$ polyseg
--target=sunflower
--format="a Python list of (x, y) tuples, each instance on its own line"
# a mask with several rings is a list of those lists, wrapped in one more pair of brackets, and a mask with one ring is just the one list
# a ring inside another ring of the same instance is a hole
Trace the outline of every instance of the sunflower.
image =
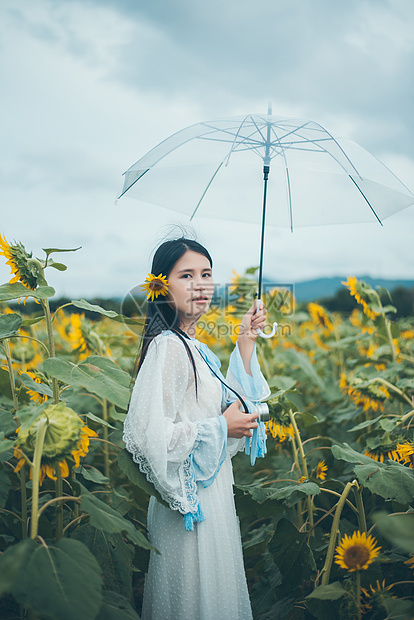
[(227, 334), (227, 330), (223, 316), (223, 310), (221, 310), (216, 306), (210, 306), (209, 310), (197, 324), (196, 327), (196, 331), (195, 335), (196, 339), (201, 340), (210, 348), (220, 344), (225, 345), (226, 343), (224, 336)]
[(393, 458), (404, 465), (408, 465), (410, 468), (414, 468), (414, 448), (412, 444), (406, 442), (401, 444), (401, 443), (397, 444), (395, 452), (397, 456), (397, 459)]
[(277, 423), (274, 419), (270, 419), (266, 424), (266, 430), (271, 434), (273, 438), (279, 440), (280, 443), (283, 443), (289, 437), (294, 437), (294, 430), (292, 424), (287, 424)]
[[(329, 346), (326, 345), (321, 338), (318, 332), (314, 332), (312, 335), (313, 339), (314, 339), (315, 343), (319, 349), (326, 350), (324, 351), (330, 350)], [(313, 357), (315, 352), (313, 350), (309, 352), (309, 357)]]
[(231, 340), (233, 344), (236, 344), (240, 331), (240, 327), (242, 320), (240, 317), (240, 312), (236, 305), (227, 305), (224, 310), (224, 321), (226, 329), (226, 335), (228, 335)]
[(318, 478), (323, 481), (326, 479), (326, 474), (325, 472), (329, 469), (326, 465), (324, 460), (323, 460), (318, 463), (318, 464), (316, 468), (316, 478)]
[(12, 272), (12, 279), (8, 282), (13, 283), (20, 282), (27, 288), (33, 290), (38, 286), (38, 272), (36, 267), (30, 265), (28, 260), (32, 258), (32, 253), (28, 254), (25, 248), (20, 242), (15, 242), (12, 246), (0, 233), (0, 255), (3, 255), (7, 259), (6, 263), (10, 268)]
[(302, 476), (298, 479), (298, 483), (302, 484), (302, 483), (306, 481), (308, 479), (304, 476)]
[(404, 562), (408, 567), (414, 570), (414, 555), (412, 555), (409, 559)]
[(358, 570), (365, 570), (374, 560), (379, 555), (381, 547), (376, 547), (377, 541), (371, 535), (367, 536), (365, 532), (356, 531), (350, 538), (346, 533), (340, 543), (336, 548), (335, 562), (341, 567), (351, 572)]
[(13, 338), (9, 340), (13, 363), (13, 366), (23, 372), (27, 372), (29, 370), (35, 370), (43, 362), (43, 358), (40, 352), (41, 350), (39, 344), (34, 340), (25, 336), (26, 332), (21, 329), (20, 332), (23, 337), (17, 338)]
[(380, 583), (378, 579), (373, 587), (370, 583), (369, 590), (365, 588), (361, 588), (362, 598), (361, 605), (361, 609), (363, 613), (367, 613), (373, 609), (373, 606), (376, 609), (381, 607), (385, 599), (392, 598), (397, 598), (394, 596), (390, 596), (389, 592), (394, 585), (385, 586), (385, 579)]
[[(48, 397), (41, 393), (35, 391), (27, 387), (26, 388), (26, 393), (30, 396), (30, 400), (34, 401), (36, 403), (42, 403), (46, 401)], [(41, 376), (37, 373), (27, 370), (26, 373), (35, 383), (42, 384), (42, 380)]]
[(318, 304), (313, 302), (309, 303), (307, 308), (310, 315), (315, 325), (319, 327), (323, 328), (324, 332), (328, 335), (334, 331), (334, 327), (333, 324), (324, 308)]
[(85, 315), (83, 314), (72, 314), (70, 317), (70, 323), (69, 332), (67, 336), (71, 344), (73, 350), (78, 353), (79, 360), (84, 360), (90, 355), (95, 354), (111, 356), (111, 351), (103, 342), (96, 331), (92, 329), (90, 322), (85, 319)]
[(349, 381), (343, 372), (340, 377), (339, 386), (343, 392), (344, 391), (357, 406), (362, 406), (364, 411), (371, 409), (374, 411), (384, 411), (384, 403), (390, 396), (389, 392), (385, 386), (374, 383), (369, 383), (358, 377), (354, 378), (353, 380)]
[(71, 314), (70, 319), (69, 338), (73, 350), (77, 352), (80, 360), (85, 359), (92, 354), (92, 348), (88, 337), (86, 325), (84, 320), (86, 315), (82, 314)]
[(375, 354), (379, 346), (374, 343), (369, 343), (367, 347), (362, 345), (358, 346), (358, 349), (361, 356), (366, 357), (373, 360), (368, 362), (363, 366), (368, 367), (373, 362), (377, 371), (381, 371), (386, 369), (386, 365), (383, 363), (376, 363)]
[[(43, 419), (47, 418), (47, 426), (42, 453), (42, 463), (39, 475), (39, 481), (41, 485), (46, 476), (56, 481), (56, 473), (59, 467), (61, 477), (66, 477), (70, 474), (67, 459), (72, 459), (78, 468), (81, 458), (88, 454), (90, 437), (97, 437), (96, 432), (84, 425), (82, 420), (73, 410), (66, 406), (63, 401), (56, 405), (50, 405), (43, 409), (38, 417), (27, 427), (17, 429), (17, 443), (14, 449), (14, 455), (18, 460), (14, 471), (18, 472), (27, 461), (26, 457), (33, 458), (39, 422)], [(32, 467), (29, 474), (32, 480)]]
[(349, 276), (345, 282), (342, 282), (350, 291), (351, 296), (354, 296), (356, 300), (362, 307), (365, 315), (373, 320), (380, 314), (373, 310), (369, 305), (369, 303), (375, 301), (376, 292), (368, 285), (364, 282), (359, 280), (354, 276)]
[(241, 275), (239, 274), (234, 270), (232, 272), (232, 277), (230, 281), (229, 292), (234, 294), (237, 290), (239, 283), (241, 279)]
[(349, 320), (354, 327), (359, 327), (362, 332), (366, 332), (372, 335), (375, 331), (375, 326), (366, 323), (367, 319), (363, 315), (359, 309), (360, 308), (354, 308), (354, 309), (349, 317)]
[(408, 442), (400, 443), (396, 439), (392, 443), (381, 444), (373, 448), (365, 450), (364, 454), (377, 461), (383, 463), (385, 460), (390, 459), (413, 468), (413, 460), (414, 450), (412, 445)]
[(146, 291), (146, 295), (147, 299), (153, 301), (158, 298), (159, 295), (166, 296), (168, 293), (169, 284), (165, 276), (160, 273), (157, 277), (149, 272), (144, 284), (140, 285), (141, 288)]

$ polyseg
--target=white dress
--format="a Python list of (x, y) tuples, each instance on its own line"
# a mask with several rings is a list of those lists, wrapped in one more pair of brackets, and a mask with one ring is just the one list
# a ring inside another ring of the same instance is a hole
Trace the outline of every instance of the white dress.
[[(142, 616), (143, 620), (250, 620), (252, 616), (243, 563), (239, 521), (235, 511), (231, 457), (244, 446), (244, 440), (227, 439), (227, 423), (221, 414), (224, 407), (222, 384), (212, 373), (197, 349), (205, 346), (194, 339), (188, 340), (197, 368), (197, 396), (193, 368), (184, 345), (174, 333), (165, 330), (151, 342), (135, 384), (124, 428), (124, 440), (135, 461), (171, 507), (165, 507), (151, 496), (148, 513), (148, 531), (150, 541), (161, 553), (152, 552), (145, 583)], [(237, 346), (227, 376), (227, 383), (245, 396), (253, 379), (245, 373)], [(268, 387), (258, 368), (255, 352), (252, 360), (256, 385), (262, 397), (268, 395)]]

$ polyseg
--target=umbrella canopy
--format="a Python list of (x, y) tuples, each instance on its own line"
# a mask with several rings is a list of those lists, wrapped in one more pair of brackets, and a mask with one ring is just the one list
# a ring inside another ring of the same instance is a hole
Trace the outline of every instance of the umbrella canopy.
[(258, 223), (262, 222), (263, 166), (270, 169), (267, 197), (266, 225), (293, 228), (303, 226), (366, 222), (378, 222), (414, 203), (414, 195), (385, 165), (357, 144), (349, 140), (335, 138), (317, 122), (269, 115), (252, 114), (228, 119), (197, 123), (174, 134), (156, 146), (124, 173), (124, 194), (186, 214), (190, 218), (196, 216)]
[[(120, 197), (124, 194), (186, 214), (190, 219), (197, 216), (261, 224), (261, 239), (258, 287), (258, 299), (261, 294), (265, 232), (266, 226), (296, 227), (301, 226), (371, 222), (382, 223), (383, 219), (413, 204), (414, 195), (386, 166), (353, 141), (336, 138), (318, 123), (312, 121), (273, 116), (270, 104), (267, 116), (254, 114), (221, 120), (197, 123), (176, 133), (159, 144), (126, 171), (123, 190)], [(277, 327), (274, 322), (272, 332), (266, 335), (257, 330), (264, 337), (272, 337)], [(263, 194), (261, 209), (259, 198)]]

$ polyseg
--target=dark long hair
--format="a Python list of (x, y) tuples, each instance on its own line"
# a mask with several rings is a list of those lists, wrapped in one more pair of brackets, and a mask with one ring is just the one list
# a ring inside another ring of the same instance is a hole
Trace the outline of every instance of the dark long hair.
[[(187, 352), (193, 368), (195, 380), (196, 394), (197, 392), (197, 376), (195, 362), (191, 351), (185, 336), (180, 328), (180, 323), (178, 313), (161, 295), (152, 301), (148, 300), (147, 312), (138, 361), (136, 374), (138, 374), (143, 363), (150, 344), (154, 338), (164, 330), (170, 330), (176, 334), (182, 342)], [(155, 275), (162, 274), (168, 278), (175, 264), (186, 252), (190, 250), (203, 255), (209, 260), (211, 268), (213, 265), (212, 259), (206, 248), (196, 241), (183, 237), (166, 241), (159, 246), (154, 255), (152, 263), (151, 273)]]

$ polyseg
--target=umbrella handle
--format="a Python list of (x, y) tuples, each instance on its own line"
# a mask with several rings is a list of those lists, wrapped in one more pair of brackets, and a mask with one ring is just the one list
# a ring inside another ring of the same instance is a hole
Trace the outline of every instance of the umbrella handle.
[[(273, 325), (272, 330), (270, 333), (266, 334), (259, 328), (256, 329), (256, 331), (259, 335), (260, 337), (268, 339), (269, 338), (273, 337), (276, 333), (278, 325), (278, 323), (274, 321)], [(257, 313), (260, 306), (261, 300), (257, 298), (256, 310), (255, 308), (255, 313)]]

